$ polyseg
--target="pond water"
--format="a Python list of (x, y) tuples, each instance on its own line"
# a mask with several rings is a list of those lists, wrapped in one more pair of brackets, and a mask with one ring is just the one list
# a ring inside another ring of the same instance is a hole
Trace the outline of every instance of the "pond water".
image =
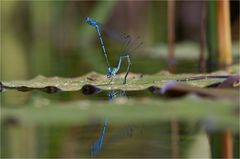
[[(1, 122), (1, 157), (25, 158), (28, 157), (34, 158), (53, 157), (74, 158), (85, 157), (105, 157), (109, 158), (132, 157), (138, 158), (142, 157), (151, 158), (155, 157), (162, 158), (202, 158), (221, 157), (225, 139), (222, 131), (209, 131), (203, 128), (205, 124), (199, 124), (188, 122), (178, 121), (174, 119), (167, 121), (159, 121), (148, 123), (143, 123), (136, 121), (132, 121), (126, 124), (113, 124), (106, 116), (105, 120), (101, 120), (93, 119), (88, 122), (83, 124), (65, 125), (56, 125), (52, 124), (40, 125), (23, 124), (16, 119), (10, 118)], [(12, 90), (8, 90), (1, 93), (4, 98), (3, 102), (5, 106), (14, 107), (38, 101), (43, 104), (46, 99), (53, 101), (60, 101), (60, 102), (84, 100), (107, 101), (110, 103), (119, 98), (129, 99), (154, 98), (160, 98), (146, 90), (129, 92), (121, 91), (100, 91), (91, 95), (83, 91), (69, 92), (61, 92), (50, 94), (38, 91), (22, 92)], [(235, 146), (234, 156), (238, 156), (239, 152), (238, 148), (239, 140), (238, 133), (236, 133), (233, 142)]]

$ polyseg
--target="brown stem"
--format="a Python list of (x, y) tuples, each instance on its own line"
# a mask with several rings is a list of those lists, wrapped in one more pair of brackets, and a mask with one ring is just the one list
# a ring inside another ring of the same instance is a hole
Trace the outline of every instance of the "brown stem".
[(199, 69), (201, 73), (204, 73), (206, 71), (205, 52), (206, 38), (205, 33), (206, 35), (206, 2), (202, 2), (201, 16), (201, 20), (200, 25), (201, 23), (200, 32), (200, 47), (199, 62)]
[(172, 147), (171, 145), (172, 153), (172, 158), (177, 159), (175, 158), (179, 158), (179, 130), (178, 123), (174, 118), (171, 122), (171, 143)]
[(232, 135), (230, 130), (225, 130), (223, 133), (222, 138), (223, 136), (222, 141), (223, 139), (222, 144), (222, 157), (226, 159), (230, 159), (233, 158), (233, 140)]
[(175, 40), (175, 2), (174, 0), (170, 0), (169, 2), (168, 0), (168, 60), (169, 68), (170, 72), (174, 72), (176, 71), (175, 60), (174, 46)]
[(218, 38), (219, 56), (219, 64), (222, 69), (229, 70), (229, 67), (232, 63), (232, 58), (231, 41), (231, 37), (230, 32), (231, 34), (230, 23), (230, 12), (229, 0), (219, 0), (217, 5), (218, 7), (218, 11), (217, 9), (218, 15)]

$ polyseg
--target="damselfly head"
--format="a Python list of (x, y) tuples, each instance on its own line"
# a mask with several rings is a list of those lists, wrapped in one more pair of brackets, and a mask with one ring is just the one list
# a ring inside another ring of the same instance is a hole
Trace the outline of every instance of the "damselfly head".
[(84, 21), (90, 25), (95, 26), (97, 25), (97, 22), (94, 20), (88, 17), (87, 17), (83, 19), (85, 20)]

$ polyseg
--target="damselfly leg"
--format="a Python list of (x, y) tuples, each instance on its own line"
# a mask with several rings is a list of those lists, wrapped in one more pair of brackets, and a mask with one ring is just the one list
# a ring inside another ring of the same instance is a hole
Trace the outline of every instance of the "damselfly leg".
[(126, 72), (126, 73), (123, 80), (123, 84), (126, 84), (126, 80), (129, 72), (130, 71), (131, 61), (130, 56), (128, 55), (124, 55), (120, 56), (117, 66), (112, 70), (116, 72), (113, 73), (116, 74), (119, 70), (121, 66), (123, 59), (127, 59), (128, 65)]

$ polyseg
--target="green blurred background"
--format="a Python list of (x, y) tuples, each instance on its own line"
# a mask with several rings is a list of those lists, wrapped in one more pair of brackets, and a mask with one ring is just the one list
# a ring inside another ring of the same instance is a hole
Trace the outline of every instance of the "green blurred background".
[[(106, 73), (106, 66), (97, 35), (94, 28), (88, 25), (83, 21), (84, 17), (89, 16), (117, 31), (127, 33), (135, 37), (140, 36), (144, 45), (131, 53), (132, 61), (132, 72), (143, 73), (154, 73), (169, 69), (168, 58), (168, 36), (170, 28), (168, 27), (168, 1), (41, 1), (14, 1), (0, 0), (1, 32), (0, 60), (1, 74), (1, 81), (30, 79), (38, 75), (50, 76), (75, 77), (91, 71)], [(89, 146), (98, 137), (103, 124), (96, 123), (93, 128), (86, 125), (76, 126), (40, 126), (34, 125), (26, 127), (17, 124), (18, 120), (14, 118), (9, 118), (12, 125), (2, 125), (1, 140), (1, 156), (6, 157), (57, 157), (61, 156), (74, 157), (84, 156), (89, 157)], [(199, 56), (202, 49), (207, 59), (211, 56), (211, 63), (216, 65), (218, 57), (215, 53), (217, 40), (216, 33), (217, 28), (216, 1), (177, 1), (175, 8), (175, 25), (170, 27), (175, 30), (175, 45), (176, 73), (189, 72), (199, 73)], [(123, 144), (114, 147), (110, 145), (104, 153), (109, 155), (113, 151), (127, 155), (134, 154), (145, 156), (159, 152), (164, 157), (171, 157), (171, 120), (163, 123), (148, 123), (151, 125), (138, 125), (134, 126), (110, 125), (107, 139), (117, 133), (121, 136), (122, 131), (129, 127), (133, 127), (133, 133), (134, 137), (123, 141)], [(74, 94), (65, 94), (49, 95), (39, 92), (30, 97), (30, 92), (25, 93), (16, 91), (6, 91), (1, 94), (1, 105), (24, 106), (27, 101), (36, 105), (45, 106), (55, 100), (64, 99), (88, 99), (78, 92)], [(205, 133), (200, 132), (201, 141), (196, 148), (191, 144), (199, 134), (199, 129), (189, 123), (179, 123), (179, 137), (180, 157), (184, 156), (189, 147), (203, 154), (202, 150), (210, 157), (208, 144), (209, 136)], [(230, 8), (233, 63), (239, 63), (239, 1), (230, 1)], [(103, 38), (109, 55), (111, 66), (115, 65), (121, 52), (121, 45), (118, 41), (114, 41), (107, 34), (103, 33)], [(239, 157), (239, 134), (234, 141), (236, 152)], [(201, 30), (205, 30), (206, 39), (204, 42), (206, 46), (202, 48), (201, 41), (202, 34)], [(216, 141), (214, 145), (217, 150), (222, 145), (218, 143), (217, 135), (213, 135)], [(202, 29), (202, 15), (203, 11), (207, 11), (204, 24)], [(214, 150), (217, 155), (222, 153)], [(211, 70), (219, 69), (214, 66)]]
[[(131, 71), (145, 73), (155, 73), (163, 69), (168, 69), (167, 58), (168, 49), (167, 44), (168, 27), (167, 22), (168, 17), (167, 6), (168, 1), (139, 1), (135, 2), (127, 1), (1, 1), (1, 80), (19, 80), (32, 78), (38, 75), (52, 76), (71, 77), (79, 76), (90, 71), (94, 71), (106, 74), (106, 68), (105, 60), (102, 54), (100, 45), (94, 28), (88, 25), (83, 21), (84, 17), (88, 16), (93, 18), (117, 31), (128, 33), (134, 37), (140, 36), (144, 44), (132, 54), (133, 63)], [(216, 5), (214, 1), (210, 3), (199, 1), (177, 1), (175, 12), (175, 37), (176, 47), (175, 51), (176, 57), (177, 73), (186, 72), (199, 72), (198, 60), (200, 51), (201, 16), (204, 6), (211, 5), (212, 9), (207, 15), (216, 9)], [(231, 21), (234, 61), (238, 63), (239, 51), (239, 1), (231, 1)], [(115, 66), (121, 51), (120, 44), (116, 41), (112, 41), (111, 37), (103, 33), (103, 39), (105, 42), (111, 65)], [(208, 49), (204, 48), (206, 56)]]

